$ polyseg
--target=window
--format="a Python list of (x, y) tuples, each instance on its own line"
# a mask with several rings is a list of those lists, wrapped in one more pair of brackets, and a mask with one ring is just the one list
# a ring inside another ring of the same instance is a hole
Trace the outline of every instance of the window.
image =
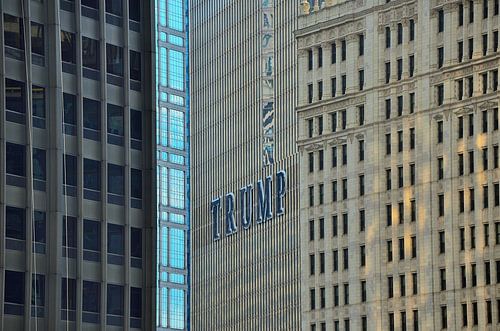
[(142, 199), (142, 171), (138, 169), (135, 169), (131, 168), (131, 190), (130, 194), (132, 198), (141, 199)]
[(325, 228), (324, 227), (324, 218), (320, 218), (319, 221), (319, 239), (324, 239)]
[(108, 164), (108, 192), (111, 193), (119, 195), (123, 195), (124, 193), (124, 168), (121, 166), (109, 163)]
[(391, 226), (392, 224), (392, 205), (388, 204), (387, 206), (386, 204), (386, 219), (387, 217), (386, 224), (387, 226)]
[(335, 180), (336, 181), (332, 181), (332, 201), (335, 202), (337, 201), (337, 181)]
[(437, 96), (437, 102), (438, 106), (439, 106), (443, 105), (444, 101), (444, 85), (442, 84), (436, 86)]
[(100, 70), (100, 45), (98, 40), (96, 40), (82, 36), (82, 66), (96, 70)]
[(119, 136), (124, 136), (124, 127), (123, 108), (119, 106), (107, 103), (107, 119), (108, 133)]
[(33, 231), (34, 233), (32, 235), (36, 243), (46, 243), (46, 213), (42, 211), (34, 211), (34, 226)]
[(84, 158), (84, 165), (84, 188), (96, 191), (100, 191), (101, 187), (101, 162), (99, 161)]
[(315, 310), (316, 306), (315, 301), (315, 289), (310, 289), (310, 308), (311, 310)]
[(310, 220), (312, 221), (309, 221), (309, 240), (312, 241), (314, 240), (314, 220)]
[(63, 31), (61, 29), (61, 57), (63, 62), (65, 62), (69, 63), (76, 64), (76, 37), (74, 33)]
[(441, 9), (439, 10), (438, 11), (438, 32), (443, 32), (444, 30), (444, 11), (445, 10)]
[(471, 59), (472, 59), (473, 55), (474, 48), (473, 47), (474, 45), (473, 38), (469, 38), (468, 41), (468, 58)]
[(364, 196), (365, 192), (365, 186), (364, 179), (364, 175), (359, 175), (359, 196)]
[(112, 74), (118, 76), (123, 76), (124, 67), (123, 64), (123, 48), (121, 47), (110, 44), (106, 44), (106, 53), (107, 73)]
[(399, 242), (399, 260), (404, 260), (405, 258), (405, 251), (404, 238), (400, 238), (398, 242)]
[(76, 186), (77, 184), (77, 157), (73, 155), (65, 154), (63, 160), (63, 182), (65, 185), (72, 186)]
[(403, 96), (398, 96), (397, 99), (397, 106), (398, 116), (402, 116), (403, 112)]
[(319, 203), (321, 206), (324, 202), (324, 184), (320, 183), (322, 184), (319, 184), (318, 188), (319, 198)]
[(101, 124), (101, 112), (100, 110), (101, 106), (99, 101), (85, 98), (83, 98), (83, 122), (85, 128), (98, 131), (101, 127), (100, 122)]
[(348, 253), (348, 248), (344, 248), (343, 251), (343, 269), (346, 270), (347, 270), (349, 266)]
[(397, 132), (398, 140), (398, 152), (402, 152), (403, 150), (403, 131), (399, 131)]
[(115, 315), (122, 316), (124, 307), (124, 297), (123, 286), (111, 284), (107, 284), (107, 314), (111, 315)]
[(337, 83), (336, 78), (331, 78), (331, 96), (334, 97), (336, 96)]
[(346, 87), (347, 83), (346, 79), (346, 75), (342, 75), (341, 77), (341, 81), (342, 95), (345, 95), (346, 93)]
[(347, 115), (346, 110), (342, 110), (340, 111), (341, 117), (341, 127), (344, 131), (346, 129), (347, 125)]
[(100, 283), (96, 282), (88, 281), (83, 280), (82, 297), (82, 309), (84, 312), (99, 313), (100, 311)]
[(142, 229), (138, 228), (131, 227), (131, 239), (130, 244), (131, 256), (137, 258), (142, 258)]
[(385, 46), (386, 48), (390, 48), (391, 46), (391, 34), (390, 27), (386, 27), (385, 30)]
[(410, 55), (409, 58), (409, 76), (412, 77), (414, 76), (415, 60), (414, 55)]
[[(31, 52), (39, 55), (44, 56), (45, 52), (44, 41), (44, 25), (35, 22), (31, 22)], [(5, 26), (7, 26), (6, 23)], [(7, 33), (7, 31), (4, 32)]]
[(446, 270), (444, 269), (440, 269), (440, 289), (441, 291), (445, 291), (446, 289)]
[(488, 112), (486, 111), (482, 111), (482, 132), (484, 133), (488, 132)]
[(100, 246), (101, 240), (101, 235), (100, 222), (98, 221), (86, 220), (86, 218), (83, 222), (83, 249), (92, 251), (96, 252), (100, 252), (101, 248)]
[(129, 0), (129, 19), (134, 21), (139, 22), (141, 21), (141, 2), (138, 0)]
[(409, 24), (409, 40), (412, 41), (414, 40), (415, 36), (415, 23), (413, 19), (410, 19)]
[(500, 184), (498, 183), (494, 183), (494, 206), (499, 206), (500, 204)]
[(483, 170), (487, 170), (488, 168), (488, 148), (483, 148), (482, 151), (482, 156)]
[(394, 294), (393, 287), (393, 278), (394, 277), (390, 276), (388, 278), (388, 298), (393, 298)]
[(38, 180), (45, 181), (46, 179), (46, 154), (45, 150), (41, 149), (33, 148), (33, 178)]
[(391, 169), (386, 169), (386, 190), (388, 191), (392, 189), (392, 184), (391, 173)]
[(389, 133), (385, 135), (386, 139), (386, 155), (390, 155), (391, 153), (391, 134)]
[(410, 150), (416, 149), (415, 148), (415, 128), (410, 128)]
[(342, 147), (342, 165), (347, 165), (347, 144), (343, 144)]
[(444, 178), (444, 162), (443, 157), (439, 157), (437, 160), (438, 168), (438, 179), (441, 180)]
[(397, 26), (397, 43), (398, 45), (402, 44), (403, 40), (403, 27), (401, 23), (398, 23)]
[(345, 214), (342, 214), (343, 231), (343, 235), (347, 235), (348, 233), (348, 214), (344, 213)]
[(438, 203), (439, 217), (443, 217), (444, 215), (444, 194), (439, 194), (438, 197)]
[(318, 48), (318, 68), (321, 68), (323, 64), (323, 50), (321, 46), (319, 47)]
[(313, 69), (313, 51), (314, 50), (310, 49), (308, 51), (308, 69), (309, 71)]
[(25, 83), (6, 78), (5, 81), (5, 106), (7, 110), (15, 112), (24, 114), (26, 108), (25, 102), (26, 98)]
[(398, 188), (402, 188), (404, 185), (403, 168), (403, 166), (398, 166)]
[(464, 94), (463, 85), (463, 79), (459, 79), (457, 82), (457, 98), (458, 100), (462, 100), (463, 98), (463, 92)]
[(474, 21), (474, 2), (473, 0), (469, 0), (468, 4), (469, 12), (469, 23), (473, 23)]
[(437, 49), (438, 59), (438, 68), (441, 68), (444, 64), (444, 47), (440, 47)]
[(313, 99), (313, 86), (312, 84), (308, 84), (308, 103), (312, 103)]
[(416, 258), (417, 254), (417, 245), (416, 238), (417, 237), (413, 236), (411, 238), (411, 246), (412, 254), (412, 258)]
[(467, 78), (468, 94), (468, 96), (469, 98), (473, 96), (474, 90), (474, 81), (472, 76), (468, 77)]
[(406, 286), (405, 275), (400, 275), (400, 296), (403, 297), (406, 295)]
[(332, 147), (332, 167), (337, 167), (337, 147)]
[(392, 241), (390, 240), (388, 241), (387, 242), (387, 254), (388, 262), (392, 262), (393, 258), (392, 247)]
[(341, 45), (341, 60), (344, 61), (346, 60), (346, 55), (347, 49), (346, 40), (344, 40), (346, 39), (342, 40)]
[(32, 274), (32, 287), (31, 304), (34, 306), (40, 307), (44, 307), (45, 305), (45, 276), (41, 274)]
[(472, 226), (470, 228), (470, 241), (471, 249), (474, 249), (475, 247), (475, 228), (476, 227)]
[(123, 10), (122, 5), (122, 1), (118, 0), (106, 0), (105, 9), (106, 7), (106, 12), (109, 13), (113, 14), (117, 16), (122, 16), (122, 12)]
[(4, 14), (4, 40), (6, 46), (12, 47), (17, 49), (24, 50), (24, 39), (23, 20), (24, 19), (20, 18), (6, 14)]
[(347, 305), (349, 304), (349, 284), (344, 284), (344, 304)]
[(410, 114), (414, 113), (415, 109), (415, 93), (411, 93), (409, 94), (410, 100)]
[(63, 239), (62, 241), (63, 247), (76, 248), (77, 246), (77, 222), (75, 217), (68, 216), (64, 216), (63, 219), (63, 228), (62, 235)]
[(363, 56), (364, 54), (364, 36), (365, 35), (362, 34), (358, 35), (358, 44), (359, 56)]
[(76, 310), (76, 281), (75, 279), (65, 278), (61, 278), (61, 308), (65, 310)]
[(337, 51), (336, 53), (337, 47), (335, 42), (331, 44), (331, 63), (334, 64), (336, 63)]
[(342, 196), (343, 200), (346, 200), (348, 197), (348, 191), (347, 182), (347, 178), (343, 178), (345, 179), (342, 179)]
[(482, 37), (482, 55), (485, 56), (486, 56), (488, 47), (488, 36), (487, 34), (483, 34)]
[(320, 272), (322, 275), (325, 271), (325, 259), (324, 259), (325, 257), (324, 252), (320, 252), (319, 256), (320, 258)]
[(361, 266), (365, 266), (366, 264), (366, 257), (365, 246), (363, 245), (361, 246), (360, 247), (360, 264)]
[(108, 253), (119, 255), (124, 255), (124, 230), (123, 226), (115, 224), (108, 223), (108, 245), (107, 249)]
[(386, 84), (390, 82), (390, 78), (391, 72), (390, 62), (386, 62), (385, 65), (385, 82)]
[(490, 285), (491, 283), (491, 272), (490, 263), (491, 262), (487, 261), (485, 263), (485, 283), (486, 285)]
[(358, 106), (358, 123), (360, 126), (364, 125), (365, 121), (365, 116), (364, 105), (360, 105), (362, 106)]
[(458, 26), (462, 26), (464, 21), (464, 8), (463, 4), (459, 4), (459, 8), (458, 12), (459, 10), (458, 22)]
[(469, 151), (469, 173), (474, 173), (474, 153), (473, 151)]
[(442, 329), (446, 329), (447, 327), (447, 307), (445, 306), (441, 306), (441, 327)]
[(318, 84), (318, 100), (322, 100), (323, 92), (323, 83), (324, 82), (320, 81), (316, 84)]
[(364, 87), (364, 70), (359, 70), (358, 74), (359, 90), (362, 91)]
[(418, 294), (418, 277), (416, 272), (414, 273), (412, 273), (412, 279), (413, 293), (414, 295)]
[(460, 191), (459, 192), (459, 212), (462, 213), (464, 212), (465, 208), (464, 195), (464, 191), (462, 190)]
[(397, 79), (398, 81), (402, 79), (403, 65), (402, 59), (400, 58), (398, 59), (397, 60)]
[(25, 301), (24, 302), (25, 296), (25, 272), (20, 272), (5, 270), (4, 296), (5, 303), (9, 303), (13, 304), (24, 305)]
[(334, 272), (338, 271), (338, 252), (339, 251), (335, 250), (333, 252), (333, 270)]
[(72, 125), (76, 125), (76, 96), (71, 94), (65, 93), (63, 93), (63, 106), (64, 110), (63, 115), (63, 122), (66, 124)]
[(411, 216), (411, 222), (415, 222), (416, 220), (416, 204), (415, 200), (411, 200), (410, 202)]
[(24, 177), (26, 170), (26, 151), (25, 146), (7, 142), (6, 145), (6, 156), (5, 160), (6, 164), (6, 173), (11, 175), (20, 176)]
[(21, 208), (18, 208), (10, 206), (6, 206), (5, 211), (6, 215), (5, 216), (6, 220), (5, 227), (5, 237), (8, 238), (20, 240), (25, 240), (26, 234), (25, 235), (26, 229), (26, 219), (25, 210)]
[(467, 305), (468, 304), (464, 303), (462, 305), (462, 326), (465, 327), (466, 327), (468, 323), (467, 318)]
[(310, 275), (314, 275), (315, 273), (315, 256), (314, 254), (310, 254), (309, 258), (310, 264)]
[(464, 47), (463, 41), (459, 41), (457, 47), (458, 56), (457, 54), (458, 59), (458, 62), (461, 63), (463, 61)]
[(489, 197), (488, 186), (486, 185), (484, 186), (483, 187), (483, 207), (484, 209), (488, 208), (489, 204)]
[(386, 99), (385, 102), (385, 118), (388, 119), (391, 117), (391, 101), (390, 99)]

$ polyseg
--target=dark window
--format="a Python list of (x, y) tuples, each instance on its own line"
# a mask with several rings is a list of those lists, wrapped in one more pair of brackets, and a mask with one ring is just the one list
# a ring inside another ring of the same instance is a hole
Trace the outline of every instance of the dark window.
[(366, 257), (365, 246), (363, 245), (361, 246), (360, 247), (360, 264), (361, 266), (365, 266), (366, 262)]
[(139, 22), (141, 21), (141, 1), (139, 0), (129, 0), (129, 19), (134, 21)]
[(413, 163), (411, 164), (410, 165), (410, 183), (412, 186), (415, 185), (415, 164)]
[(468, 129), (468, 134), (469, 136), (473, 136), (474, 132), (474, 119), (473, 114), (469, 114), (469, 118), (467, 119), (469, 119), (468, 124), (469, 124)]
[(316, 308), (315, 299), (315, 289), (310, 289), (310, 309), (313, 310)]
[(482, 132), (485, 133), (488, 131), (488, 112), (486, 111), (482, 111)]
[(32, 283), (32, 287), (31, 304), (38, 307), (42, 307), (45, 306), (45, 276), (41, 274), (33, 274)]
[(342, 40), (341, 45), (341, 60), (344, 61), (346, 60), (346, 55), (347, 49), (346, 40), (344, 40), (346, 39)]
[(337, 147), (332, 147), (332, 167), (337, 167)]
[(124, 136), (124, 126), (123, 107), (107, 103), (107, 119), (108, 133), (120, 136)]
[(346, 110), (342, 110), (340, 111), (341, 115), (341, 126), (343, 130), (345, 130), (347, 126), (347, 115)]
[(388, 242), (387, 240), (387, 256), (388, 262), (390, 262), (394, 259), (393, 258), (392, 243), (393, 242), (389, 240)]
[[(123, 48), (121, 47), (110, 44), (106, 44), (106, 51), (107, 69), (107, 73), (119, 76), (123, 76), (123, 69), (124, 71), (123, 62)], [(122, 1), (116, 1), (121, 2)]]
[(324, 234), (325, 230), (324, 225), (324, 218), (320, 218), (319, 221), (319, 237), (320, 239), (324, 239)]
[(494, 52), (498, 52), (499, 44), (499, 35), (498, 31), (494, 31), (493, 34), (493, 50)]
[(309, 172), (310, 173), (312, 173), (314, 170), (314, 154), (313, 152), (309, 152), (308, 155)]
[(390, 62), (386, 62), (385, 65), (385, 83), (389, 83), (390, 79), (391, 71)]
[(124, 291), (123, 286), (118, 285), (108, 284), (107, 287), (107, 314), (114, 315), (119, 315), (119, 316), (123, 315), (124, 305)]
[(26, 176), (26, 151), (25, 146), (7, 142), (6, 145), (6, 160), (5, 158), (6, 166), (6, 173), (9, 174), (19, 176)]
[(458, 42), (457, 50), (458, 52), (458, 61), (459, 63), (462, 62), (463, 58), (463, 53), (464, 55), (463, 51), (464, 49), (463, 44), (464, 46), (463, 41), (462, 41)]
[(100, 68), (100, 45), (98, 40), (96, 40), (82, 36), (82, 66), (90, 68), (97, 70), (101, 69)]
[(364, 105), (360, 105), (362, 106), (358, 106), (358, 123), (360, 126), (364, 124), (365, 120), (365, 116)]
[(437, 102), (438, 106), (443, 105), (444, 101), (444, 85), (442, 84), (436, 86), (437, 94)]
[(444, 162), (443, 157), (439, 157), (437, 160), (438, 166), (438, 179), (441, 180), (444, 178)]
[(138, 228), (131, 227), (131, 240), (130, 244), (131, 256), (134, 257), (138, 258), (142, 258), (142, 229)]
[(391, 154), (391, 134), (387, 134), (385, 135), (386, 139), (386, 154), (389, 155)]
[(385, 102), (385, 115), (386, 119), (389, 119), (391, 116), (391, 99), (386, 99)]
[(325, 256), (324, 252), (320, 252), (319, 256), (320, 260), (320, 272), (322, 275), (325, 271)]
[(12, 111), (20, 113), (25, 113), (26, 106), (25, 102), (26, 98), (25, 84), (22, 82), (6, 78), (5, 81), (5, 105), (6, 109)]
[(464, 8), (463, 4), (459, 4), (459, 8), (458, 12), (459, 10), (458, 22), (458, 26), (462, 26), (464, 21)]
[(441, 68), (443, 66), (444, 62), (444, 47), (439, 47), (437, 51), (438, 51), (438, 68)]
[(313, 84), (308, 84), (308, 103), (312, 103), (313, 101)]
[(34, 211), (34, 230), (33, 228), (34, 234), (33, 232), (34, 241), (38, 243), (46, 243), (46, 213), (42, 211)]
[(365, 35), (362, 34), (358, 35), (359, 45), (358, 43), (359, 47), (359, 56), (363, 56), (364, 54), (364, 36)]
[(314, 220), (310, 220), (312, 221), (309, 221), (309, 240), (312, 241), (314, 240)]
[(415, 23), (413, 19), (412, 18), (409, 22), (409, 40), (412, 41), (414, 40), (415, 34)]
[(397, 80), (401, 80), (402, 78), (403, 66), (403, 62), (401, 58), (399, 59), (397, 59)]
[(444, 30), (444, 10), (442, 9), (441, 8), (438, 12), (438, 32), (443, 32)]
[(486, 261), (485, 264), (485, 283), (486, 285), (490, 285), (491, 283), (491, 273), (490, 262)]
[(34, 179), (42, 180), (45, 181), (46, 177), (46, 155), (45, 150), (41, 149), (33, 148), (33, 175)]
[(142, 199), (142, 174), (141, 170), (131, 168), (131, 197), (133, 198)]
[(347, 146), (348, 145), (344, 144), (342, 146), (342, 165), (347, 165)]
[(403, 166), (398, 166), (398, 188), (402, 188), (404, 185), (404, 179), (403, 170)]
[(33, 116), (43, 118), (45, 117), (45, 88), (43, 87), (33, 85), (32, 88), (32, 108)]
[(141, 318), (142, 316), (142, 292), (141, 288), (131, 287), (130, 290), (130, 316), (136, 318)]
[(404, 260), (405, 258), (405, 251), (404, 238), (400, 238), (399, 241), (399, 258), (400, 260)]
[(475, 228), (476, 227), (472, 226), (470, 228), (470, 241), (471, 249), (474, 249), (475, 247)]
[(440, 231), (439, 234), (439, 252), (440, 254), (444, 254), (445, 252), (445, 233), (444, 231)]
[(488, 168), (488, 148), (483, 148), (482, 151), (482, 156), (483, 170), (487, 170)]
[(391, 226), (392, 224), (392, 206), (393, 205), (390, 204), (386, 205), (386, 222), (387, 226)]
[(414, 73), (414, 68), (415, 66), (414, 61), (415, 63), (414, 58), (415, 60), (414, 55), (410, 55), (409, 58), (409, 76), (412, 77), (413, 77)]
[[(333, 252), (333, 271), (338, 271), (338, 252), (339, 251), (335, 250)], [(338, 298), (338, 295), (335, 297)]]
[(417, 248), (416, 237), (414, 236), (412, 237), (411, 238), (411, 246), (412, 254), (412, 258), (416, 258), (417, 254)]
[(388, 191), (392, 189), (392, 182), (391, 173), (391, 169), (386, 169), (386, 190)]
[(410, 150), (413, 150), (415, 147), (415, 128), (410, 128)]
[(478, 309), (477, 302), (474, 302), (472, 303), (473, 307), (473, 324), (476, 325), (478, 324)]
[(65, 278), (61, 278), (61, 308), (64, 309), (72, 310), (76, 310), (76, 280), (74, 279)]
[(488, 1), (490, 0), (483, 0), (483, 18), (487, 18), (488, 16)]
[(61, 30), (61, 53), (62, 61), (64, 62), (76, 64), (76, 39), (75, 34), (70, 32), (64, 31)]
[(24, 304), (25, 294), (25, 272), (20, 272), (5, 270), (4, 297), (5, 303), (20, 304), (20, 305)]
[(324, 168), (324, 152), (323, 150), (319, 150), (318, 155), (319, 162), (318, 167), (319, 170), (323, 170)]
[(474, 21), (474, 2), (471, 0), (469, 0), (468, 6), (469, 10), (469, 23), (475, 22)]
[(402, 152), (403, 150), (403, 131), (399, 131), (397, 132), (398, 140), (398, 152)]
[(88, 159), (84, 159), (84, 188), (93, 190), (100, 191), (101, 187), (101, 162), (99, 161)]
[(344, 284), (344, 304), (347, 305), (349, 304), (349, 284)]
[(348, 224), (349, 226), (348, 218), (348, 214), (344, 213), (345, 214), (342, 214), (343, 231), (343, 235), (347, 235), (348, 233)]
[(89, 129), (96, 130), (100, 130), (101, 124), (100, 126), (101, 121), (100, 116), (101, 111), (100, 110), (101, 106), (99, 101), (85, 98), (83, 100), (83, 117), (84, 127)]
[(474, 46), (473, 38), (469, 38), (468, 41), (468, 58), (471, 59), (472, 59), (473, 56)]
[(385, 30), (385, 46), (386, 48), (390, 48), (391, 46), (391, 34), (390, 27), (386, 27)]
[(99, 0), (83, 0), (81, 1), (82, 5), (96, 9), (99, 9)]
[(400, 296), (404, 297), (406, 294), (406, 284), (405, 275), (400, 275)]
[(141, 71), (142, 73), (141, 66), (141, 53), (136, 51), (130, 50), (130, 59), (129, 57), (130, 65), (130, 77), (132, 80), (141, 81)]
[(332, 201), (335, 202), (337, 201), (337, 181), (335, 180), (336, 181), (332, 181)]
[(470, 206), (470, 210), (473, 211), (475, 208), (475, 200), (474, 196), (475, 192), (473, 188), (470, 188), (469, 191)]
[(334, 97), (336, 96), (336, 89), (337, 85), (336, 78), (332, 78), (331, 81), (331, 96)]
[(444, 196), (443, 194), (439, 194), (438, 197), (438, 205), (439, 217), (445, 216), (444, 215)]
[(12, 16), (4, 13), (4, 41), (6, 46), (8, 46), (19, 49), (24, 50), (24, 42), (23, 23), (23, 19), (18, 17)]
[(343, 266), (344, 270), (347, 270), (349, 267), (348, 253), (348, 249), (346, 248), (344, 248), (343, 251)]
[(320, 81), (316, 84), (318, 84), (318, 100), (322, 100), (323, 92), (323, 83), (324, 82)]
[(309, 206), (314, 206), (314, 186), (309, 186)]
[(463, 98), (463, 94), (464, 90), (463, 87), (464, 87), (463, 83), (463, 79), (461, 79), (457, 81), (457, 98), (458, 100), (462, 100)]
[(24, 209), (8, 206), (6, 206), (6, 220), (5, 237), (9, 238), (21, 240), (25, 240), (26, 234), (25, 235), (26, 225), (26, 217), (25, 213), (26, 213)]
[(447, 327), (447, 307), (445, 306), (441, 306), (441, 315), (442, 329), (446, 329)]
[(359, 161), (363, 161), (364, 160), (364, 156), (365, 152), (364, 154), (365, 149), (364, 145), (364, 140), (361, 140), (358, 142), (359, 146)]
[(111, 193), (119, 195), (123, 195), (124, 193), (124, 168), (121, 166), (108, 163), (108, 192)]
[(360, 91), (363, 90), (364, 86), (364, 70), (359, 70), (359, 89)]
[(337, 47), (335, 41), (333, 44), (332, 42), (331, 49), (331, 63), (334, 64), (336, 63), (336, 59), (337, 55), (336, 49)]
[(65, 154), (63, 160), (63, 183), (66, 185), (72, 186), (76, 186), (77, 184), (77, 157), (72, 155)]
[(105, 9), (106, 7), (106, 12), (109, 13), (119, 16), (122, 16), (123, 9), (122, 6), (122, 1), (120, 0), (106, 0)]
[(308, 70), (312, 70), (313, 68), (313, 51), (314, 50), (310, 49), (308, 51)]
[(390, 276), (388, 278), (388, 298), (392, 298), (394, 296), (393, 283), (393, 278), (394, 277)]
[(124, 255), (124, 231), (123, 226), (118, 225), (114, 224), (108, 223), (108, 253), (120, 255)]
[(31, 52), (43, 56), (45, 52), (44, 51), (44, 28), (43, 24), (40, 24), (35, 22), (31, 22)]
[(71, 94), (65, 93), (63, 93), (63, 106), (64, 110), (63, 115), (63, 122), (67, 124), (74, 125), (76, 125), (76, 96)]
[(82, 310), (86, 312), (99, 313), (100, 311), (100, 283), (96, 282), (88, 281), (83, 280), (82, 306)]
[(398, 96), (397, 99), (397, 106), (398, 116), (402, 116), (403, 112), (403, 96)]
[(63, 239), (62, 242), (63, 246), (67, 247), (76, 248), (77, 246), (77, 221), (75, 217), (68, 216), (64, 216), (66, 217), (63, 217), (63, 224), (62, 235)]
[(318, 47), (318, 68), (321, 68), (323, 64), (323, 51), (322, 47)]
[(487, 34), (483, 34), (482, 37), (482, 52), (483, 56), (486, 56), (488, 47), (488, 36)]
[(342, 75), (341, 77), (341, 81), (342, 95), (345, 95), (346, 93), (346, 86), (347, 84), (346, 79), (346, 75)]
[(83, 248), (86, 250), (97, 251), (97, 252), (101, 250), (100, 246), (101, 238), (100, 221), (84, 220), (83, 229)]
[(398, 23), (397, 28), (397, 41), (398, 45), (401, 44), (402, 44), (403, 40), (403, 27), (401, 23)]
[(462, 305), (462, 326), (466, 327), (468, 323), (467, 318), (467, 304), (465, 303), (463, 304)]
[(319, 184), (319, 203), (321, 206), (324, 202), (324, 184)]
[(313, 135), (313, 130), (314, 128), (313, 123), (313, 119), (309, 119), (307, 120), (308, 126), (308, 136), (310, 139)]

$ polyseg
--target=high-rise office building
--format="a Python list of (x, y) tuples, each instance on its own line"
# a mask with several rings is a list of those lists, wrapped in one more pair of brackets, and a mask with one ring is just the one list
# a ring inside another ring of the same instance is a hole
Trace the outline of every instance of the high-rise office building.
[(189, 171), (189, 147), (188, 134), (189, 116), (188, 109), (189, 105), (187, 72), (188, 64), (187, 51), (188, 47), (187, 30), (188, 25), (187, 0), (157, 0), (156, 5), (156, 72), (157, 82), (155, 94), (156, 110), (157, 187), (156, 276), (156, 324), (158, 330), (185, 330), (189, 328), (188, 317), (189, 297), (188, 293), (189, 247)]
[(296, 101), (296, 76), (294, 31), (299, 10), (296, 1), (240, 0), (221, 1), (205, 0), (192, 0), (190, 4), (190, 35), (191, 201), (191, 329), (196, 330), (296, 330), (300, 328), (299, 317), (300, 294), (299, 277), (298, 156), (295, 142), (297, 134), (295, 109)]
[(500, 231), (498, 77), (500, 58), (498, 51), (499, 1), (490, 0), (478, 1), (316, 1), (304, 1), (297, 31), (299, 85), (298, 115), (301, 191), (301, 238), (302, 330), (430, 330), (476, 328), (483, 330), (499, 328), (500, 318)]
[(154, 328), (153, 294), (155, 267), (152, 263), (154, 231), (157, 225), (151, 189), (154, 185), (154, 102), (155, 81), (153, 61), (154, 45), (151, 17), (153, 10), (150, 1), (128, 0), (5, 0), (0, 2), (1, 47), (0, 64), (0, 330), (150, 330)]

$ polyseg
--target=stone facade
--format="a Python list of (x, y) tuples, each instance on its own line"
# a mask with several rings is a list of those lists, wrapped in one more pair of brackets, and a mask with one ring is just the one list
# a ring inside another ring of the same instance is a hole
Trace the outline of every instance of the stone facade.
[(498, 77), (499, 57), (498, 49), (499, 1), (416, 1), (354, 0), (350, 1), (304, 1), (296, 35), (298, 47), (298, 141), (300, 162), (301, 324), (303, 330), (426, 330), (476, 328), (483, 330), (498, 329), (500, 321), (500, 246)]

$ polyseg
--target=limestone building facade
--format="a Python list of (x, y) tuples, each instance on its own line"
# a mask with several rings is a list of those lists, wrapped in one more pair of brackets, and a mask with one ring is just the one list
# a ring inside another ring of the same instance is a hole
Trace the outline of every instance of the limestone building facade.
[(499, 0), (454, 1), (370, 0), (326, 1), (303, 1), (296, 34), (298, 49), (298, 104), (300, 191), (301, 329), (306, 330), (411, 330), (469, 329), (494, 330), (500, 328), (500, 232), (498, 76), (499, 58)]

